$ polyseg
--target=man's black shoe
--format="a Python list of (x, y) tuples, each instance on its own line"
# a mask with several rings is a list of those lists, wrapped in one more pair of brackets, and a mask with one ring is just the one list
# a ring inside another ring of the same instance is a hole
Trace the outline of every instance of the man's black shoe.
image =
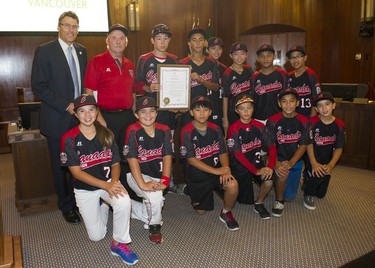
[(73, 224), (77, 224), (81, 222), (80, 216), (78, 214), (75, 210), (70, 210), (70, 211), (63, 213), (63, 215), (66, 221), (69, 223)]

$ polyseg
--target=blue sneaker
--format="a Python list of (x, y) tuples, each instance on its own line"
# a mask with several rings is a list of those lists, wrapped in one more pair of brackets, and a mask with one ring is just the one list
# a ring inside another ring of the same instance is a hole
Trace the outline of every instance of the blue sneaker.
[(125, 244), (123, 243), (119, 243), (119, 244), (115, 246), (112, 241), (111, 248), (111, 254), (117, 256), (119, 256), (123, 262), (129, 265), (133, 265), (137, 263), (139, 259), (137, 255)]

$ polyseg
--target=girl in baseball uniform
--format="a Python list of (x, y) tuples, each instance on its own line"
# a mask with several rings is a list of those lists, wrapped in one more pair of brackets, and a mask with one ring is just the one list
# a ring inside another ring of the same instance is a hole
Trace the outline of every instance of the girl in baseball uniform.
[(82, 95), (74, 100), (74, 107), (75, 115), (81, 123), (64, 134), (61, 141), (61, 154), (60, 156), (62, 165), (68, 167), (75, 180), (74, 192), (78, 208), (85, 225), (89, 238), (93, 241), (99, 241), (105, 237), (107, 230), (107, 225), (109, 210), (108, 204), (113, 208), (113, 238), (110, 249), (113, 255), (119, 256), (124, 263), (132, 265), (138, 262), (138, 256), (127, 246), (131, 241), (129, 233), (129, 228), (131, 208), (131, 204), (129, 196), (123, 185), (119, 182), (120, 172), (120, 158), (118, 149), (112, 132), (103, 126), (96, 120), (99, 112), (94, 96), (90, 95)]

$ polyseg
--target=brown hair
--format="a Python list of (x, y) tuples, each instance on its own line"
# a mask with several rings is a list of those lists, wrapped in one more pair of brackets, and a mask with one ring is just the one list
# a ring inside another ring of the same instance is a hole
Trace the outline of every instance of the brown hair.
[(61, 23), (62, 19), (66, 17), (69, 17), (78, 21), (77, 22), (79, 25), (79, 19), (75, 12), (71, 11), (67, 11), (63, 13), (62, 13), (59, 18), (58, 21), (58, 23)]
[(96, 120), (94, 123), (94, 124), (96, 131), (97, 138), (98, 138), (100, 142), (103, 147), (110, 148), (114, 140), (114, 135), (112, 131), (102, 125), (101, 124), (100, 122)]

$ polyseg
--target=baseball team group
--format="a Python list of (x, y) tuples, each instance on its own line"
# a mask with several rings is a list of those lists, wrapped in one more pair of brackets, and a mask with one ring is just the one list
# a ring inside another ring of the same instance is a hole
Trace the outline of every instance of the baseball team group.
[[(113, 214), (113, 239), (110, 247), (111, 253), (129, 265), (137, 264), (139, 257), (130, 247), (130, 218), (142, 221), (151, 242), (157, 244), (163, 241), (161, 231), (163, 223), (162, 212), (166, 193), (176, 193), (189, 196), (193, 210), (201, 216), (214, 209), (214, 192), (222, 199), (223, 204), (218, 216), (228, 230), (235, 231), (240, 228), (231, 210), (238, 203), (247, 204), (264, 220), (282, 216), (288, 202), (293, 202), (300, 189), (303, 194), (303, 206), (310, 211), (316, 210), (317, 199), (325, 198), (332, 172), (342, 153), (346, 139), (345, 124), (334, 116), (335, 100), (330, 93), (321, 91), (318, 77), (312, 69), (306, 66), (307, 52), (303, 46), (295, 45), (285, 52), (293, 71), (288, 72), (280, 66), (274, 66), (275, 50), (271, 44), (264, 44), (256, 49), (256, 67), (252, 68), (246, 61), (249, 53), (246, 44), (239, 42), (230, 45), (228, 51), (233, 64), (226, 66), (218, 60), (227, 48), (220, 37), (208, 37), (204, 29), (193, 28), (187, 35), (188, 56), (181, 59), (167, 51), (173, 34), (166, 24), (156, 24), (151, 31), (150, 40), (154, 50), (140, 56), (136, 65), (123, 55), (128, 43), (129, 29), (118, 23), (110, 27), (105, 40), (107, 51), (88, 60), (86, 48), (75, 41), (79, 31), (79, 18), (73, 11), (66, 11), (57, 19), (58, 38), (36, 48), (32, 66), (31, 85), (33, 92), (41, 100), (40, 131), (47, 139), (59, 209), (68, 223), (76, 224), (83, 221), (90, 239), (97, 242), (106, 236), (108, 216)], [(158, 81), (158, 68), (160, 64), (187, 65), (190, 69), (190, 106), (182, 109), (159, 110), (157, 98), (161, 87)], [(177, 184), (172, 175), (176, 164), (184, 171), (183, 184)], [(275, 191), (271, 214), (264, 204), (271, 190)]]

